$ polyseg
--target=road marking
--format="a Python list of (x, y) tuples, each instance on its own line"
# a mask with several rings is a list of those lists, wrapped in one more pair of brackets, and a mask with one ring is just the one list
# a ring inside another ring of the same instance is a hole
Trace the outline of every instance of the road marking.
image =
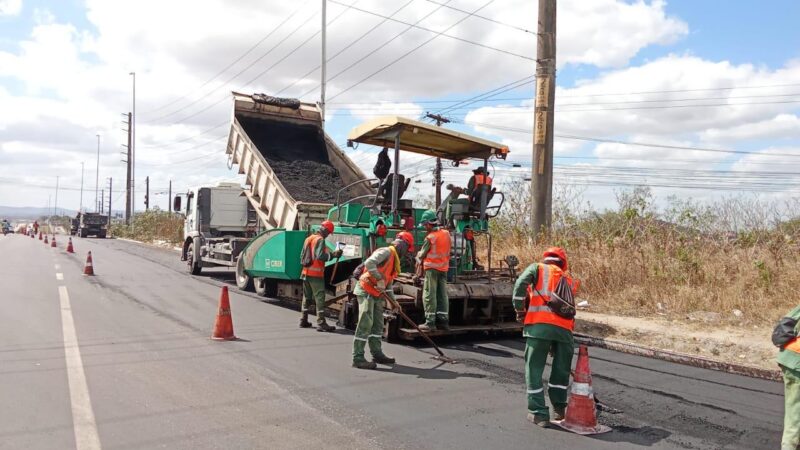
[(101, 449), (97, 427), (89, 393), (72, 314), (68, 292), (66, 286), (59, 286), (59, 292), (61, 311), (64, 346), (73, 421), (74, 432), (77, 450), (97, 450)]
[(59, 264), (55, 264), (54, 267), (56, 270), (60, 270), (60, 266)]
[(56, 279), (58, 280), (62, 280), (64, 279), (63, 274), (64, 273), (56, 273)]

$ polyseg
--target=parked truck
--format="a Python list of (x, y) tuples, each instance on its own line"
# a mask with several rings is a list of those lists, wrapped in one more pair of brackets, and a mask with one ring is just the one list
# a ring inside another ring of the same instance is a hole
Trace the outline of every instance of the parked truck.
[(99, 238), (107, 238), (107, 233), (109, 220), (108, 216), (100, 213), (92, 213), (78, 212), (77, 216), (72, 219), (71, 227), (70, 231), (72, 235), (77, 235), (83, 238), (90, 236), (95, 236)]

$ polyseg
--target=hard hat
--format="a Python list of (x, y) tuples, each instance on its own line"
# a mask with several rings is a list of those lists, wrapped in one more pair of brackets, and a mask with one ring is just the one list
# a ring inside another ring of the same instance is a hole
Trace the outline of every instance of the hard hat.
[(431, 210), (426, 210), (422, 215), (421, 219), (421, 223), (424, 224), (428, 223), (432, 224), (436, 224), (438, 222), (438, 218), (435, 211)]
[(326, 220), (321, 223), (321, 229), (325, 229), (326, 230), (328, 234), (330, 234), (334, 232), (334, 223), (328, 220)]
[(565, 250), (559, 247), (551, 247), (544, 251), (543, 256), (543, 262), (555, 262), (555, 260), (561, 261), (561, 268), (566, 271), (568, 268), (567, 256)]
[(485, 170), (483, 166), (480, 166), (473, 170), (473, 173), (477, 174), (480, 173), (485, 173)]
[(409, 232), (405, 231), (398, 233), (395, 238), (401, 240), (405, 241), (408, 245), (408, 251), (413, 253), (414, 249), (414, 239), (413, 235)]

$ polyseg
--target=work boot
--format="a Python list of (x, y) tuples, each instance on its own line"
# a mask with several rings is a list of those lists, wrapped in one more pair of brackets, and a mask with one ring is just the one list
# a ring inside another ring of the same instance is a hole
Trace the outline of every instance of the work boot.
[(361, 369), (373, 370), (377, 368), (377, 364), (374, 362), (369, 362), (365, 360), (363, 361), (353, 361), (352, 366), (352, 367), (356, 368)]
[(437, 321), (436, 327), (444, 331), (450, 331), (449, 322), (447, 321)]
[(393, 364), (397, 361), (393, 358), (389, 357), (382, 353), (380, 353), (376, 355), (373, 355), (373, 362), (377, 363), (378, 364), (383, 364), (388, 365)]
[(299, 327), (302, 328), (309, 328), (313, 325), (308, 321), (308, 315), (307, 313), (303, 313), (300, 320)]
[(553, 409), (553, 421), (560, 421), (564, 420), (565, 416), (565, 407), (554, 406)]
[(534, 415), (534, 414), (529, 412), (527, 415), (527, 420), (542, 428), (549, 428), (550, 424), (549, 419), (543, 416), (538, 415)]
[(317, 325), (317, 331), (320, 332), (332, 332), (336, 330), (335, 326), (328, 325), (326, 322), (322, 322)]
[(435, 325), (430, 325), (426, 323), (424, 324), (419, 325), (419, 330), (426, 333), (437, 330)]

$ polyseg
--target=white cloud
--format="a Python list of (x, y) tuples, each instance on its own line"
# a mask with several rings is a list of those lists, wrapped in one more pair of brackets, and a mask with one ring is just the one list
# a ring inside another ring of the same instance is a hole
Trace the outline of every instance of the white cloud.
[(15, 16), (19, 15), (22, 9), (23, 5), (22, 0), (0, 0), (0, 17), (5, 16)]
[(768, 139), (797, 138), (800, 133), (800, 118), (794, 114), (783, 113), (769, 119), (735, 126), (727, 128), (710, 128), (702, 132), (701, 137), (704, 141), (717, 142), (734, 142), (747, 140)]

